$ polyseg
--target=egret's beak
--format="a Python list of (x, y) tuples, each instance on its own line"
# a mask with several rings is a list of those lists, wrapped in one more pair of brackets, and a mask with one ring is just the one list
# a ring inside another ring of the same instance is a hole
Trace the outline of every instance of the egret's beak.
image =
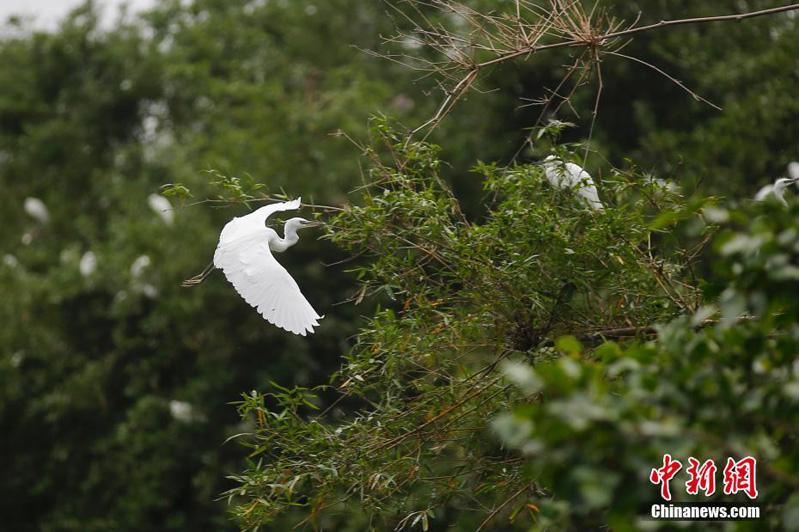
[(322, 223), (324, 222), (316, 221), (307, 221), (302, 223), (303, 228), (319, 227), (325, 224)]

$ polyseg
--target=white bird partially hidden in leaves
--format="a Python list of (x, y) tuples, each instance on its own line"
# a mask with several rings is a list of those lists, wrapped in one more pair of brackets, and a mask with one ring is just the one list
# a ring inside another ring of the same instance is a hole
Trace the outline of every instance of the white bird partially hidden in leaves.
[(284, 267), (277, 262), (272, 252), (282, 252), (299, 242), (298, 229), (321, 225), (298, 217), (289, 219), (284, 226), (284, 238), (280, 237), (275, 230), (265, 226), (266, 220), (272, 213), (298, 209), (302, 200), (298, 198), (291, 201), (266, 205), (245, 216), (233, 218), (222, 230), (212, 263), (199, 275), (183, 282), (183, 286), (193, 286), (199, 284), (216, 268), (221, 269), (236, 291), (269, 322), (287, 331), (303, 336), (313, 331), (321, 318), (302, 294), (298, 285)]
[(799, 178), (779, 178), (772, 184), (762, 187), (755, 196), (755, 201), (765, 201), (768, 197), (772, 195), (782, 204), (787, 207), (788, 205), (784, 197), (785, 192), (788, 187), (799, 180)]
[(590, 207), (595, 210), (603, 211), (603, 205), (599, 199), (597, 189), (590, 175), (581, 167), (574, 163), (564, 161), (553, 155), (549, 155), (540, 163), (544, 168), (546, 177), (553, 186), (559, 188), (573, 188), (578, 196)]

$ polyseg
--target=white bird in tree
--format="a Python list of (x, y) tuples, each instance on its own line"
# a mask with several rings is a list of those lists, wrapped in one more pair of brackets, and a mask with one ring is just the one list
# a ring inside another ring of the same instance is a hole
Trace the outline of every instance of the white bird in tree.
[(772, 184), (762, 187), (755, 196), (755, 201), (765, 201), (768, 197), (773, 195), (777, 200), (785, 206), (788, 206), (787, 202), (784, 197), (785, 192), (788, 187), (799, 180), (799, 178), (779, 178)]
[(271, 252), (282, 252), (299, 242), (298, 229), (321, 225), (301, 218), (291, 218), (284, 224), (284, 238), (280, 237), (274, 230), (265, 226), (266, 219), (275, 212), (299, 209), (301, 199), (291, 201), (266, 205), (243, 217), (236, 217), (225, 225), (221, 233), (212, 263), (199, 275), (183, 282), (183, 286), (193, 286), (199, 284), (216, 268), (221, 269), (236, 291), (269, 322), (292, 333), (304, 336), (313, 330), (321, 318), (302, 294), (298, 285), (287, 271), (275, 259)]
[(24, 209), (27, 214), (35, 219), (42, 224), (47, 224), (50, 219), (49, 211), (45, 205), (40, 199), (33, 197), (27, 197), (24, 202)]
[(174, 221), (175, 211), (174, 211), (170, 202), (167, 198), (158, 194), (151, 194), (148, 198), (148, 204), (153, 211), (168, 225), (172, 225)]
[(788, 174), (791, 179), (797, 180), (797, 184), (799, 184), (799, 162), (794, 161), (794, 162), (789, 163), (788, 168)]
[(599, 199), (597, 189), (590, 175), (581, 167), (574, 163), (564, 161), (553, 155), (550, 155), (541, 163), (544, 168), (546, 177), (552, 185), (558, 188), (573, 188), (578, 196), (593, 209), (598, 210), (603, 210), (603, 205)]

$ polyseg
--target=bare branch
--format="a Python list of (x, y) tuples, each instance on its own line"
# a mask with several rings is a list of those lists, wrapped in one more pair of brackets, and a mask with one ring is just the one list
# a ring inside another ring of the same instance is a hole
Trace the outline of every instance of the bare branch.
[[(630, 40), (618, 46), (619, 39), (658, 29), (675, 26), (740, 21), (752, 18), (799, 10), (799, 3), (746, 13), (668, 20), (637, 27), (640, 15), (628, 26), (622, 29), (623, 23), (609, 16), (599, 9), (598, 1), (588, 13), (579, 1), (551, 0), (547, 9), (525, 0), (515, 0), (509, 12), (480, 12), (460, 2), (440, 0), (409, 0), (402, 4), (411, 7), (409, 13), (389, 3), (392, 9), (412, 25), (412, 30), (385, 41), (395, 44), (419, 43), (442, 57), (440, 61), (403, 54), (383, 55), (390, 60), (399, 62), (415, 69), (437, 74), (454, 83), (450, 90), (442, 87), (446, 94), (434, 116), (413, 130), (412, 135), (426, 129), (430, 135), (466, 92), (472, 89), (484, 69), (546, 50), (583, 46), (588, 52), (575, 63), (576, 68), (582, 64), (583, 74), (578, 79), (577, 87), (606, 53), (648, 66), (679, 86), (695, 99), (720, 110), (718, 106), (708, 101), (656, 66), (619, 52)], [(432, 21), (423, 8), (444, 14), (444, 22)], [(601, 93), (600, 85), (592, 116), (592, 124), (595, 119)], [(544, 100), (546, 111), (552, 98), (560, 96), (554, 93)], [(574, 70), (570, 70), (561, 85), (570, 77)]]
[(703, 102), (720, 111), (724, 109), (702, 97), (687, 87), (680, 81), (675, 78), (656, 66), (652, 64), (632, 56), (610, 51), (611, 52), (605, 52), (610, 55), (616, 56), (636, 62), (646, 66), (654, 70), (670, 80), (682, 89), (690, 94), (695, 100)]

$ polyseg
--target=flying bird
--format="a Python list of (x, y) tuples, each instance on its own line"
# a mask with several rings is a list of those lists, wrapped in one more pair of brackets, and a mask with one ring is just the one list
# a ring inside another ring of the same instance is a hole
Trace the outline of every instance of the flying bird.
[(772, 195), (782, 204), (787, 207), (788, 205), (784, 197), (784, 194), (787, 188), (792, 184), (799, 181), (799, 177), (795, 178), (779, 178), (772, 184), (762, 187), (755, 196), (755, 201), (765, 201), (767, 197)]
[(603, 205), (599, 199), (596, 187), (590, 175), (581, 167), (575, 163), (565, 162), (553, 155), (549, 155), (539, 164), (543, 165), (546, 177), (553, 186), (559, 188), (574, 188), (577, 195), (592, 208), (596, 210), (603, 210)]
[(298, 285), (284, 267), (279, 264), (272, 253), (284, 251), (299, 242), (298, 229), (316, 226), (321, 224), (296, 217), (289, 219), (284, 226), (284, 238), (280, 237), (276, 231), (265, 226), (266, 220), (272, 213), (299, 209), (301, 198), (291, 201), (266, 205), (245, 216), (234, 218), (223, 227), (212, 262), (202, 274), (183, 282), (183, 286), (193, 286), (199, 284), (216, 268), (220, 268), (238, 293), (268, 321), (278, 327), (302, 336), (312, 332), (321, 318), (302, 294)]

